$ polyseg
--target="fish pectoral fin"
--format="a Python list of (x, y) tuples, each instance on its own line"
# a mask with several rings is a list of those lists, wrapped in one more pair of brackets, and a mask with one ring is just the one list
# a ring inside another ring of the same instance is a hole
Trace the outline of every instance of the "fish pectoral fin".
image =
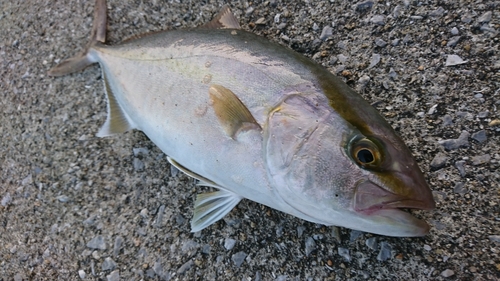
[(194, 215), (191, 224), (191, 232), (198, 232), (216, 222), (222, 218), (234, 208), (243, 198), (235, 193), (224, 190), (220, 190), (215, 192), (199, 194), (197, 196), (194, 208)]
[(257, 122), (248, 109), (232, 91), (220, 85), (215, 84), (210, 87), (209, 92), (212, 106), (219, 121), (227, 135), (234, 139), (239, 132), (254, 129), (262, 130), (261, 126)]
[(103, 78), (107, 100), (107, 113), (108, 113), (106, 121), (97, 134), (98, 137), (103, 137), (125, 132), (136, 127), (133, 123), (129, 117), (119, 104), (111, 88), (105, 72), (103, 69)]
[(209, 22), (199, 27), (202, 27), (200, 28), (217, 29), (241, 29), (238, 20), (231, 11), (228, 5), (225, 5), (217, 15)]

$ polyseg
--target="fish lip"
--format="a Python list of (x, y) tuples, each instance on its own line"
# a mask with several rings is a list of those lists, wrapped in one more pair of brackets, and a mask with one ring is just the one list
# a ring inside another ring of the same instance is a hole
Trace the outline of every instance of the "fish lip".
[(370, 214), (369, 213), (382, 209), (400, 209), (405, 208), (409, 209), (432, 210), (435, 206), (434, 200), (429, 200), (424, 196), (419, 196), (416, 194), (402, 195), (393, 193), (368, 180), (358, 183), (355, 194), (354, 201), (354, 211)]
[(434, 208), (434, 200), (428, 200), (426, 195), (419, 196), (410, 194), (406, 195), (396, 194), (391, 192), (368, 180), (358, 183), (353, 202), (353, 208), (356, 212), (369, 217), (382, 217), (392, 225), (406, 230), (408, 236), (422, 236), (428, 233), (430, 228), (426, 221), (417, 218), (404, 209), (430, 210)]

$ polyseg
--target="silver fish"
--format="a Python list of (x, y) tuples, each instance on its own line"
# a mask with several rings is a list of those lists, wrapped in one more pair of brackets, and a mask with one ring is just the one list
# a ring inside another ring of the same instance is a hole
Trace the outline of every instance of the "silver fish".
[(106, 19), (106, 4), (104, 0), (97, 0), (91, 39), (83, 53), (60, 63), (49, 71), (49, 75), (58, 76), (76, 72), (94, 63), (100, 63), (108, 105), (107, 120), (97, 135), (103, 137), (133, 129), (141, 130), (168, 155), (169, 162), (188, 175), (199, 180), (201, 185), (215, 187), (217, 191), (198, 195), (191, 224), (192, 232), (200, 231), (225, 216), (241, 199), (246, 198), (309, 221), (326, 225), (335, 225), (390, 236), (421, 236), (429, 232), (428, 224), (401, 209), (433, 209), (435, 204), (430, 189), (409, 150), (379, 113), (341, 80), (313, 61), (289, 49), (243, 30), (229, 8), (225, 7), (212, 21), (197, 29), (153, 33), (113, 46), (105, 45)]

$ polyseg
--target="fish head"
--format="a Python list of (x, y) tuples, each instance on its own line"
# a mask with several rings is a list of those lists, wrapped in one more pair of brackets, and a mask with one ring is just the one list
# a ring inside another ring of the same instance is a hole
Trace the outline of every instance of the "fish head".
[[(431, 209), (435, 207), (432, 194), (420, 170), (408, 149), (394, 132), (382, 130), (383, 134), (376, 128), (368, 132), (363, 132), (315, 95), (291, 94), (273, 110), (269, 114), (264, 136), (264, 151), (268, 174), (274, 184), (275, 192), (292, 214), (307, 220), (328, 225), (336, 225), (367, 232), (390, 236), (421, 236), (428, 233), (429, 227), (426, 222), (401, 209)], [(390, 126), (383, 122), (381, 126)]]

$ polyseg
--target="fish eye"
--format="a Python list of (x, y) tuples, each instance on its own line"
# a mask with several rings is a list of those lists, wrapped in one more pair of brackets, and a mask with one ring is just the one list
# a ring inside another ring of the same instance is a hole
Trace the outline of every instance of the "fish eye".
[(374, 160), (374, 156), (372, 152), (368, 149), (363, 148), (358, 151), (356, 156), (358, 160), (362, 163), (367, 164), (372, 163)]
[(363, 138), (355, 140), (351, 143), (351, 157), (355, 160), (357, 164), (364, 168), (378, 168), (382, 161), (382, 155), (381, 150), (377, 144), (371, 140), (367, 138)]

